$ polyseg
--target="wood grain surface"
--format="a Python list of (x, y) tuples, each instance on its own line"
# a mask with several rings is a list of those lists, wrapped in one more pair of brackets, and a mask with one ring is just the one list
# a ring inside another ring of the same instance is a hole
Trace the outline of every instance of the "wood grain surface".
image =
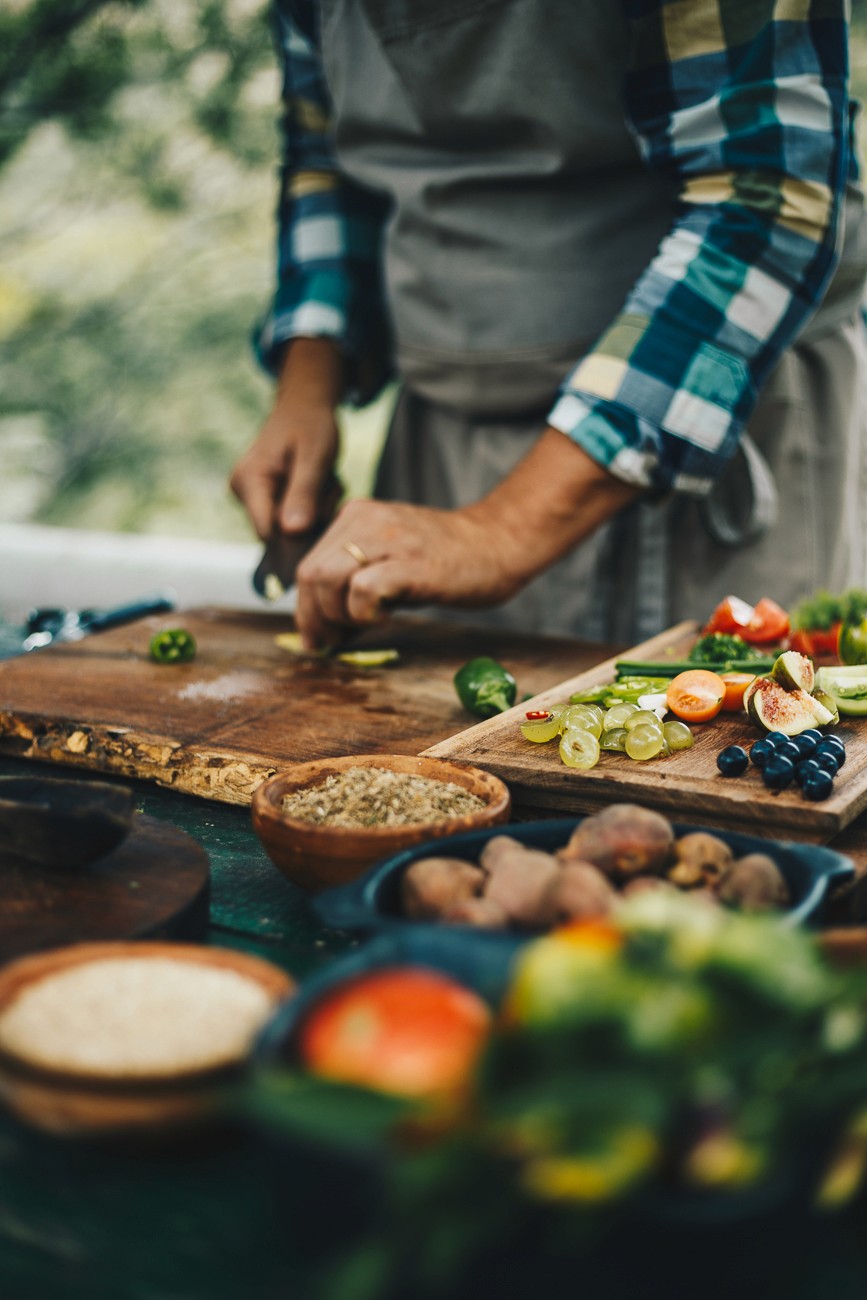
[(749, 748), (761, 734), (744, 713), (722, 714), (711, 722), (690, 725), (695, 739), (693, 747), (662, 759), (636, 762), (621, 754), (602, 753), (598, 765), (586, 772), (567, 767), (560, 761), (556, 743), (536, 744), (526, 741), (518, 730), (526, 710), (543, 708), (566, 701), (572, 693), (615, 679), (615, 658), (646, 661), (685, 657), (696, 635), (696, 624), (683, 623), (628, 651), (547, 688), (536, 697), (425, 751), (427, 755), (470, 763), (490, 770), (509, 784), (516, 804), (571, 813), (591, 812), (615, 800), (633, 802), (656, 808), (677, 819), (709, 826), (738, 828), (770, 838), (828, 842), (867, 808), (867, 724), (859, 719), (845, 719), (832, 730), (847, 744), (847, 761), (835, 779), (832, 796), (820, 804), (807, 801), (796, 786), (780, 792), (768, 791), (754, 765), (740, 778), (722, 778), (716, 766), (717, 754), (730, 743)]
[[(478, 655), (495, 653), (517, 677), (521, 694), (534, 693), (597, 662), (600, 648), (567, 639), (513, 634), (420, 619), (398, 620), (358, 638), (353, 647), (395, 647), (401, 652), (398, 664), (377, 668), (355, 668), (334, 658), (295, 657), (274, 643), (277, 635), (292, 629), (292, 619), (276, 614), (205, 609), (152, 617), (72, 643), (0, 662), (0, 753), (151, 780), (211, 799), (247, 805), (256, 786), (290, 763), (357, 753), (395, 752), (413, 755), (473, 723), (458, 701), (452, 679), (461, 664)], [(182, 624), (198, 639), (198, 654), (190, 664), (158, 665), (148, 659), (149, 640), (157, 630)]]
[(203, 939), (208, 929), (209, 873), (207, 853), (192, 837), (155, 818), (138, 816), (130, 834), (116, 850), (82, 868), (48, 867), (0, 853), (0, 963), (31, 953), (85, 941), (155, 938)]

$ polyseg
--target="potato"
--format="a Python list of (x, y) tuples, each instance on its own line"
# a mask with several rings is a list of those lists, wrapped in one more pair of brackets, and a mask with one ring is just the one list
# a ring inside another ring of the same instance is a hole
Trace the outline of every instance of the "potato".
[(694, 832), (677, 839), (674, 848), (676, 859), (675, 865), (667, 873), (669, 879), (681, 888), (717, 888), (734, 863), (734, 854), (726, 843), (714, 835), (704, 832)]
[(623, 886), (620, 892), (622, 898), (627, 899), (644, 893), (657, 891), (670, 892), (675, 892), (676, 886), (668, 879), (653, 875), (635, 876)]
[(789, 891), (784, 878), (776, 864), (768, 855), (755, 852), (736, 861), (724, 879), (718, 891), (720, 901), (746, 912), (763, 912), (785, 907), (790, 901)]
[(567, 845), (557, 853), (562, 865), (578, 859), (596, 866), (612, 880), (622, 882), (642, 873), (660, 873), (670, 860), (674, 840), (673, 831), (667, 820), (658, 813), (631, 804), (615, 804), (585, 819), (576, 829)]
[(522, 928), (540, 928), (545, 924), (543, 899), (547, 888), (559, 873), (558, 861), (553, 855), (528, 848), (508, 836), (498, 836), (490, 840), (480, 856), (480, 865), (488, 874), (484, 897), (503, 908), (513, 923)]
[(458, 903), (440, 919), (446, 923), (470, 925), (486, 929), (500, 929), (504, 930), (509, 928), (509, 916), (499, 904), (483, 896), (470, 898)]
[(617, 895), (609, 880), (592, 864), (575, 861), (561, 867), (546, 889), (541, 908), (542, 923), (547, 926), (554, 926), (576, 920), (608, 915), (613, 909)]
[(402, 910), (405, 916), (418, 920), (438, 920), (459, 904), (482, 895), (486, 875), (478, 866), (463, 860), (440, 857), (418, 859), (406, 870), (401, 881)]

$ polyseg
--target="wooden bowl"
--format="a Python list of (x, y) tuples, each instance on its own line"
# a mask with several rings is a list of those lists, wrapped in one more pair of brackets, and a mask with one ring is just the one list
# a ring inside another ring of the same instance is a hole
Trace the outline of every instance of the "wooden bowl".
[[(21, 1120), (52, 1134), (77, 1137), (139, 1134), (201, 1123), (218, 1117), (227, 1089), (240, 1077), (246, 1060), (154, 1077), (125, 1078), (46, 1068), (21, 1056), (0, 1049), (0, 1100)], [(50, 976), (90, 962), (108, 959), (168, 957), (175, 961), (234, 971), (260, 985), (271, 999), (271, 1014), (294, 990), (294, 982), (282, 970), (259, 958), (232, 950), (187, 944), (142, 941), (79, 944), (15, 960), (0, 971), (0, 1016), (26, 989)]]
[[(506, 823), (512, 802), (508, 787), (498, 778), (480, 769), (431, 758), (376, 754), (319, 760), (299, 764), (264, 783), (255, 791), (252, 802), (253, 827), (274, 864), (293, 884), (314, 893), (355, 879), (374, 863), (414, 844)], [(348, 827), (320, 825), (284, 814), (281, 804), (285, 796), (323, 783), (327, 778), (355, 767), (377, 768), (416, 775), (461, 786), (485, 802), (482, 810), (436, 822), (377, 827)]]

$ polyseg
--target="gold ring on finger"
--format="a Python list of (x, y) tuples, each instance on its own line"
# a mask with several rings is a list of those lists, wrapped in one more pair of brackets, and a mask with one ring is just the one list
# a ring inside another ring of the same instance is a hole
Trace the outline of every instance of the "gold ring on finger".
[(343, 544), (343, 549), (362, 567), (366, 566), (371, 563), (370, 559), (361, 547), (352, 541), (348, 541)]

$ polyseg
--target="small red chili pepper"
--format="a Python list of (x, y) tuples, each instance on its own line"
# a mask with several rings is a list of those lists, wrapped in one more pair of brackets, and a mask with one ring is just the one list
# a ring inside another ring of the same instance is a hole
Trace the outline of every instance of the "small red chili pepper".
[(549, 718), (552, 713), (548, 710), (534, 710), (526, 712), (526, 718), (529, 720), (543, 720)]

